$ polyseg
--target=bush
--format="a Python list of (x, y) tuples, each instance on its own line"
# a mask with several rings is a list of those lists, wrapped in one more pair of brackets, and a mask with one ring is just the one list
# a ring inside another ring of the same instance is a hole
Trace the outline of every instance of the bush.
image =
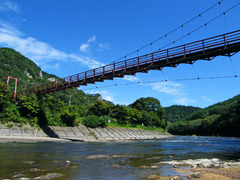
[(75, 120), (77, 115), (74, 113), (70, 113), (69, 111), (65, 110), (60, 116), (61, 119), (63, 123), (67, 125), (68, 126), (74, 126), (75, 124)]
[(106, 127), (106, 120), (105, 122), (104, 118), (101, 118), (97, 116), (93, 115), (88, 115), (90, 116), (85, 117), (82, 122), (83, 124), (84, 125), (91, 128), (102, 127)]

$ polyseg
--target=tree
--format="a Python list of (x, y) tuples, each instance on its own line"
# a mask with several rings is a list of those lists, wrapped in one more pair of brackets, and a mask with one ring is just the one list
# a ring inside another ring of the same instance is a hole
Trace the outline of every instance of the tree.
[(89, 114), (95, 115), (98, 116), (104, 116), (109, 114), (110, 113), (110, 109), (108, 105), (107, 106), (106, 102), (102, 101), (98, 101), (98, 102), (90, 107)]
[(141, 98), (135, 101), (131, 106), (134, 108), (138, 109), (140, 111), (144, 111), (142, 110), (149, 112), (156, 112), (160, 119), (162, 119), (164, 115), (164, 110), (160, 104), (159, 100), (155, 98), (151, 97), (146, 97), (148, 98)]
[(1, 82), (0, 83), (0, 112), (3, 112), (6, 107), (8, 106), (10, 98), (10, 92), (7, 87), (7, 85)]
[(45, 106), (51, 110), (58, 111), (62, 111), (63, 107), (65, 106), (64, 102), (59, 99), (57, 99), (53, 96), (47, 95), (45, 101)]
[(28, 96), (24, 95), (19, 98), (19, 102), (20, 110), (21, 115), (27, 117), (37, 117), (38, 113), (40, 109), (39, 108), (39, 102), (35, 94)]
[(164, 110), (160, 104), (159, 100), (155, 99), (157, 98), (147, 97), (149, 98), (141, 98), (137, 100), (131, 105), (132, 107), (138, 109), (140, 112), (141, 110), (142, 118), (142, 123), (147, 126), (152, 126), (161, 127), (165, 129), (167, 125), (167, 121), (163, 118), (164, 116)]
[(127, 124), (128, 114), (127, 108), (125, 106), (117, 105), (112, 108), (111, 117), (115, 117), (113, 118), (117, 119), (117, 123), (120, 124)]
[(142, 116), (140, 112), (140, 111), (135, 108), (130, 108), (128, 109), (129, 123), (134, 126), (138, 124), (141, 124), (142, 120)]
[(85, 117), (82, 122), (85, 126), (92, 128), (101, 127), (105, 127), (106, 125), (106, 120), (105, 122), (104, 118), (101, 118), (97, 116), (93, 115), (88, 115), (90, 116)]
[(40, 111), (40, 107), (39, 102), (36, 95), (34, 94), (29, 96), (24, 95), (20, 96), (18, 104), (21, 116), (25, 117), (26, 118), (30, 121), (30, 123), (34, 125), (37, 124), (38, 124), (38, 116)]
[(73, 127), (75, 125), (75, 121), (77, 116), (77, 114), (73, 112), (70, 112), (69, 109), (67, 109), (63, 111), (60, 116), (62, 122), (68, 126), (72, 126)]
[(155, 112), (151, 111), (151, 112), (144, 111), (140, 112), (142, 113), (142, 123), (146, 126), (153, 126), (160, 127), (160, 121), (161, 121), (159, 117)]

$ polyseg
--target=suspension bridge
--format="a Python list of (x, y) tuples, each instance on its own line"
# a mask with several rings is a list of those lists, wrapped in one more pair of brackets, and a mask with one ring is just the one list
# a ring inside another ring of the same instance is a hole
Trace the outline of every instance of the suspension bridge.
[(150, 70), (161, 70), (165, 67), (176, 67), (180, 64), (192, 64), (199, 60), (203, 60), (210, 61), (217, 56), (228, 56), (230, 57), (240, 51), (240, 30), (235, 31), (201, 40), (166, 49), (157, 51), (143, 55), (128, 59), (116, 62), (97, 68), (86, 71), (50, 82), (42, 85), (32, 87), (21, 92), (17, 93), (17, 97), (23, 94), (28, 94), (26, 95), (35, 94), (40, 96), (43, 95), (53, 93), (75, 87), (84, 86), (88, 84), (95, 84), (95, 82), (102, 82), (105, 80), (112, 80), (115, 78), (122, 78), (126, 75), (134, 75), (137, 73), (146, 73)]

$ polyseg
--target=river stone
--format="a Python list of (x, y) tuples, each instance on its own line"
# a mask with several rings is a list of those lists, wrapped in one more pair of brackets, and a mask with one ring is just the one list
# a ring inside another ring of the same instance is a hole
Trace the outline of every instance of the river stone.
[(192, 174), (192, 178), (200, 178), (202, 174), (201, 172), (195, 172)]
[(33, 172), (38, 172), (42, 170), (37, 168), (33, 168), (28, 171)]
[(170, 178), (170, 180), (180, 180), (182, 178), (178, 176), (173, 176), (175, 177)]
[(59, 173), (48, 173), (50, 174), (40, 176), (33, 179), (40, 180), (49, 180), (62, 177), (63, 175)]
[(18, 174), (17, 174), (11, 177), (13, 178), (16, 179), (14, 178), (19, 178), (24, 176), (26, 175), (20, 173)]
[(158, 163), (161, 164), (178, 165), (189, 165), (193, 168), (200, 167), (208, 168), (219, 167), (227, 168), (232, 167), (238, 167), (240, 166), (240, 162), (230, 161), (220, 161), (219, 159), (215, 158), (213, 159), (198, 159), (192, 160), (192, 159), (176, 161), (163, 161)]
[(109, 157), (109, 155), (91, 155), (85, 158), (89, 159), (108, 159)]

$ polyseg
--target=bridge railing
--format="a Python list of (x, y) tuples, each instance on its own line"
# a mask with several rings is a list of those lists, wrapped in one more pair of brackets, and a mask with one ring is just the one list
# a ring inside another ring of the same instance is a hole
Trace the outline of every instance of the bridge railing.
[(83, 72), (70, 76), (51, 82), (34, 87), (21, 92), (20, 94), (27, 93), (25, 94), (33, 93), (61, 86), (65, 86), (65, 84), (69, 84), (81, 81), (81, 82), (92, 79), (94, 83), (94, 78), (106, 75), (111, 73), (113, 74), (117, 71), (125, 71), (130, 68), (137, 67), (146, 64), (151, 64), (158, 61), (165, 60), (170, 61), (168, 60), (172, 58), (181, 56), (185, 57), (190, 54), (201, 51), (205, 52), (207, 50), (216, 48), (221, 46), (225, 46), (235, 43), (240, 42), (240, 30), (209, 38), (178, 46), (163, 50), (161, 50), (122, 61), (117, 62), (110, 64), (97, 68)]

